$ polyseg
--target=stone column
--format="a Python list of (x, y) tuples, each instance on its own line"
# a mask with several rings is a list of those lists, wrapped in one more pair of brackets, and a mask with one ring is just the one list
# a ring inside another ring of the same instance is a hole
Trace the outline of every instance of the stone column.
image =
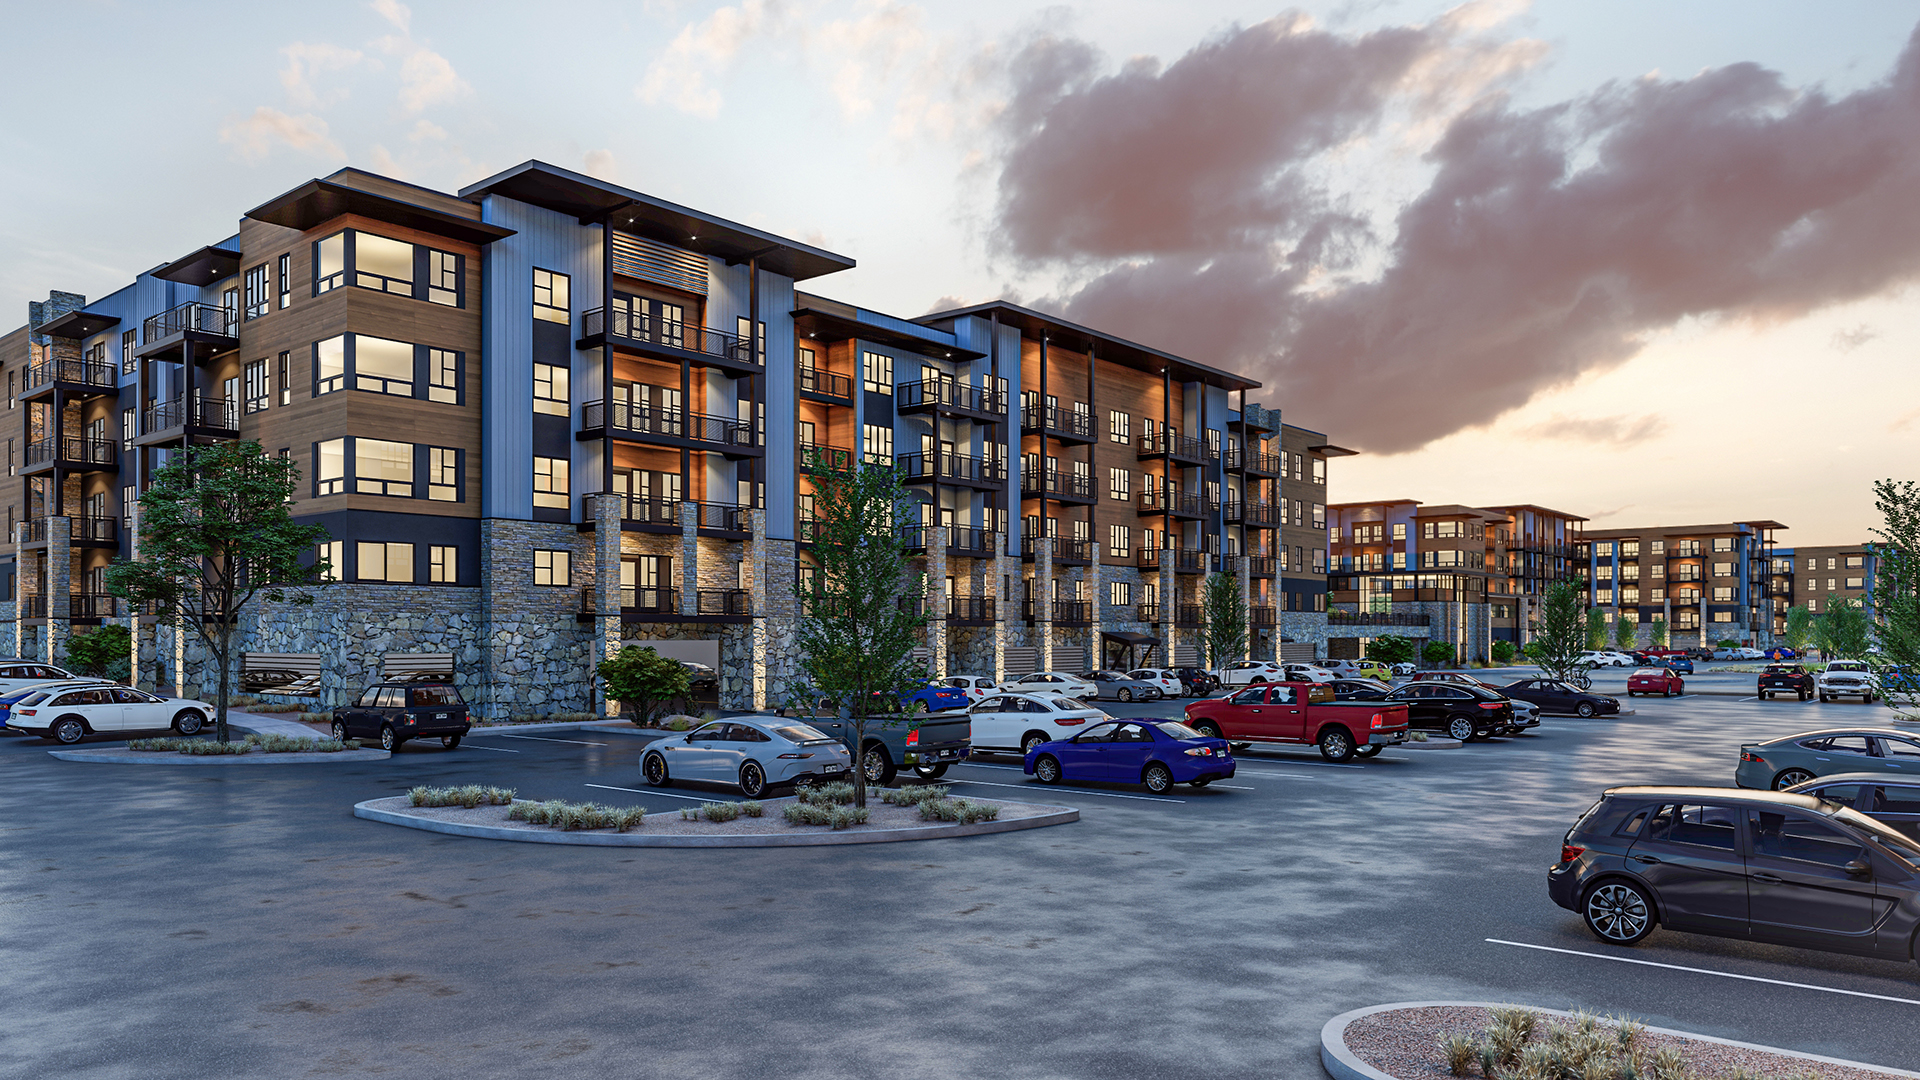
[[(591, 609), (594, 613), (594, 663), (614, 657), (619, 648), (622, 635), (622, 598), (620, 574), (623, 533), (621, 527), (624, 496), (608, 493), (588, 496), (588, 511), (594, 522), (594, 597)], [(620, 704), (609, 698), (604, 703), (605, 715), (614, 715)], [(595, 678), (590, 665), (588, 679)], [(589, 712), (594, 703), (589, 695)]]
[(1174, 552), (1172, 548), (1164, 546), (1159, 551), (1159, 580), (1158, 591), (1164, 654), (1160, 666), (1171, 667), (1175, 665), (1175, 647), (1177, 638), (1178, 580), (1174, 568)]
[(1012, 601), (1010, 582), (1014, 563), (1007, 557), (1005, 536), (998, 536), (996, 540), (996, 548), (990, 567), (984, 595), (995, 599), (995, 619), (991, 630), (993, 647), (992, 671), (988, 672), (997, 683), (1005, 678), (1005, 650), (1008, 623), (1019, 615), (1011, 609)]
[(699, 505), (691, 501), (683, 501), (678, 504), (681, 533), (681, 591), (679, 613), (683, 616), (690, 617), (697, 614), (698, 569), (699, 553), (697, 530)]
[(931, 653), (931, 672), (935, 678), (945, 678), (948, 668), (948, 629), (946, 599), (946, 581), (948, 566), (947, 544), (948, 528), (940, 526), (928, 526), (925, 531), (929, 581), (925, 590), (928, 618), (927, 642)]
[(750, 534), (746, 554), (750, 610), (752, 615), (750, 648), (751, 656), (751, 685), (752, 707), (756, 712), (764, 710), (768, 702), (768, 631), (769, 621), (767, 576), (768, 568), (768, 542), (765, 509), (755, 509), (750, 512)]
[(1053, 671), (1053, 654), (1052, 597), (1054, 543), (1052, 538), (1041, 537), (1030, 542), (1035, 555), (1032, 611), (1035, 630), (1035, 639), (1039, 652), (1039, 670)]
[[(152, 682), (143, 678), (142, 663), (153, 654), (151, 628), (144, 625), (138, 606), (129, 601), (130, 658), (129, 684), (140, 689), (151, 689)], [(137, 563), (141, 557), (141, 510), (137, 502), (128, 509), (130, 559)]]
[(1090, 598), (1089, 648), (1092, 670), (1099, 670), (1105, 667), (1104, 645), (1102, 635), (1102, 618), (1105, 599), (1105, 575), (1102, 560), (1103, 546), (1097, 534), (1091, 544), (1091, 564), (1085, 573), (1090, 582)]
[(15, 571), (14, 632), (15, 654), (27, 658), (27, 630), (24, 619), (29, 606), (28, 597), (34, 590), (29, 589), (29, 584), (37, 585), (30, 573), (23, 541), (28, 527), (27, 521), (15, 522), (13, 534), (8, 538), (13, 548)]
[[(1246, 639), (1241, 654), (1237, 659), (1246, 660), (1252, 659), (1253, 644), (1259, 632), (1258, 628), (1254, 627), (1251, 620), (1252, 586), (1250, 559), (1246, 554), (1232, 556), (1233, 571), (1238, 579), (1240, 602), (1244, 611), (1248, 611), (1248, 623)], [(1278, 612), (1277, 595), (1275, 598), (1276, 623), (1275, 630), (1277, 634)]]
[(47, 591), (46, 656), (49, 663), (64, 664), (66, 656), (66, 644), (71, 632), (72, 551), (71, 540), (71, 519), (67, 517), (51, 517), (47, 520)]

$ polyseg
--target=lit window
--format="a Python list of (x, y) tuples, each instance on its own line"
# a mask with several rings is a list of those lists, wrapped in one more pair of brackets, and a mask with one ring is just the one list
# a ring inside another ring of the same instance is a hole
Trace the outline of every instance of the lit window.
[(263, 263), (246, 271), (244, 279), (244, 319), (251, 320), (269, 312), (270, 308), (269, 273), (267, 264)]
[(291, 352), (282, 350), (278, 358), (278, 366), (279, 404), (283, 406), (288, 405), (291, 399), (291, 385), (289, 380)]
[(414, 583), (414, 562), (413, 544), (404, 543), (359, 542), (357, 546), (357, 580), (365, 582)]
[(457, 583), (457, 548), (453, 546), (430, 545), (429, 550), (429, 581), (433, 583), (453, 584)]
[(567, 586), (571, 584), (570, 571), (570, 552), (563, 550), (537, 549), (533, 552), (534, 557), (533, 570), (535, 585), (552, 586)]
[(1321, 485), (1326, 484), (1326, 462), (1323, 457), (1315, 456), (1311, 458), (1312, 482)]
[(412, 244), (364, 232), (354, 232), (353, 243), (354, 283), (360, 287), (411, 296), (413, 292), (414, 248)]
[(533, 500), (535, 507), (568, 508), (570, 504), (569, 461), (565, 458), (536, 457), (534, 459)]
[(434, 401), (455, 404), (460, 404), (460, 380), (461, 352), (431, 348), (427, 350), (428, 356), (428, 398)]
[(322, 496), (345, 492), (345, 439), (334, 439), (317, 444), (315, 467), (316, 494)]
[(291, 277), (291, 254), (283, 254), (278, 257), (277, 264), (277, 279), (278, 307), (283, 309), (289, 306), (292, 286)]
[(430, 249), (428, 253), (428, 266), (426, 298), (433, 303), (457, 307), (463, 306), (461, 302), (462, 290), (460, 279), (461, 255)]
[(533, 384), (534, 412), (563, 416), (570, 415), (569, 369), (563, 366), (535, 363), (533, 367)]
[(321, 581), (336, 582), (342, 580), (344, 556), (344, 542), (334, 541), (318, 544), (316, 555), (316, 565), (325, 564), (321, 574)]
[(570, 279), (568, 275), (537, 268), (533, 270), (533, 313), (535, 318), (570, 326)]
[(132, 374), (136, 369), (137, 364), (138, 330), (129, 330), (122, 333), (121, 344), (120, 368), (121, 374)]
[(1117, 501), (1130, 501), (1131, 497), (1130, 489), (1131, 474), (1126, 468), (1110, 467), (1109, 472), (1109, 491), (1110, 499)]
[(893, 387), (893, 358), (887, 355), (871, 352), (863, 353), (863, 384), (866, 390), (890, 395)]
[(405, 497), (413, 495), (413, 444), (363, 438), (355, 438), (353, 472), (355, 482), (354, 489), (357, 493)]
[(1115, 606), (1126, 606), (1132, 604), (1132, 583), (1125, 581), (1115, 581), (1110, 583), (1108, 603)]
[(1109, 526), (1109, 555), (1113, 558), (1124, 559), (1130, 557), (1131, 537), (1131, 527), (1124, 525), (1114, 524)]
[(346, 358), (346, 339), (344, 335), (314, 343), (314, 367), (315, 379), (314, 392), (315, 396), (345, 389)]
[(270, 394), (268, 383), (268, 361), (264, 359), (249, 361), (245, 366), (244, 376), (245, 388), (245, 412), (249, 414), (266, 410), (269, 406)]
[(429, 454), (428, 498), (437, 501), (460, 501), (458, 470), (459, 450), (451, 448), (430, 447)]
[(863, 425), (863, 452), (866, 460), (870, 462), (889, 465), (893, 463), (893, 430), (885, 425)]
[(346, 260), (345, 246), (347, 234), (343, 231), (314, 243), (314, 295), (319, 295), (345, 284)]
[(1110, 441), (1120, 444), (1130, 444), (1130, 414), (1115, 410), (1109, 410), (1109, 435)]
[(353, 338), (352, 360), (355, 389), (412, 398), (414, 374), (414, 347), (407, 343), (357, 334)]

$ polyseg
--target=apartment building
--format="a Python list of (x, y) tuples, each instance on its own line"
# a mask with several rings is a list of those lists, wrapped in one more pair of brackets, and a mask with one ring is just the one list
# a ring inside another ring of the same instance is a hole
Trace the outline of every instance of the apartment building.
[(1840, 598), (1861, 602), (1870, 609), (1877, 570), (1877, 558), (1866, 544), (1780, 548), (1773, 552), (1770, 579), (1770, 596), (1775, 634), (1784, 632), (1786, 611), (1791, 606), (1804, 605), (1815, 614), (1822, 613), (1833, 600)]
[(1351, 626), (1353, 635), (1339, 639), (1339, 650), (1357, 655), (1364, 638), (1393, 633), (1451, 642), (1462, 659), (1485, 659), (1491, 638), (1487, 601), (1489, 535), (1507, 520), (1504, 514), (1456, 504), (1429, 505), (1410, 499), (1333, 504), (1329, 536), (1331, 559), (1329, 633)]
[(1586, 518), (1540, 506), (1525, 504), (1485, 508), (1505, 518), (1488, 531), (1487, 553), (1489, 621), (1493, 640), (1506, 640), (1522, 646), (1531, 639), (1531, 627), (1537, 617), (1544, 591), (1560, 581), (1576, 579), (1575, 544)]
[(1586, 584), (1590, 606), (1605, 610), (1610, 624), (1623, 617), (1639, 624), (1639, 641), (1647, 642), (1647, 626), (1656, 618), (1665, 618), (1673, 647), (1694, 647), (1729, 640), (1752, 646), (1770, 645), (1775, 631), (1773, 584), (1775, 533), (1787, 527), (1777, 522), (1763, 520), (1714, 524), (1626, 529), (1587, 530), (1575, 546), (1575, 566)]
[(8, 552), (0, 555), (0, 648), (57, 659), (72, 628), (112, 620), (135, 626), (138, 680), (183, 692), (214, 681), (186, 628), (135, 616), (104, 594), (104, 566), (138, 550), (137, 498), (154, 470), (186, 444), (248, 438), (300, 465), (295, 517), (325, 525), (335, 578), (309, 607), (260, 605), (241, 632), (251, 666), (317, 666), (323, 700), (334, 704), (388, 667), (446, 664), (483, 715), (508, 716), (589, 708), (592, 664), (625, 642), (646, 642), (721, 671), (723, 705), (754, 708), (778, 696), (794, 674), (795, 587), (811, 570), (812, 491), (806, 469), (892, 461), (922, 503), (912, 542), (933, 586), (927, 653), (934, 670), (1004, 675), (1033, 667), (1194, 655), (1203, 575), (1234, 573), (1260, 627), (1325, 603), (1313, 556), (1330, 444), (1246, 398), (1257, 381), (1001, 302), (903, 320), (800, 289), (853, 259), (535, 161), (448, 194), (350, 169), (302, 185), (242, 214), (236, 233), (154, 269), (102, 300), (52, 292), (0, 346), (8, 393)]
[(1279, 598), (1279, 654), (1291, 660), (1326, 656), (1328, 633), (1328, 514), (1327, 471), (1329, 459), (1350, 456), (1357, 452), (1330, 443), (1325, 434), (1289, 424), (1281, 424), (1279, 442), (1279, 543), (1281, 584)]

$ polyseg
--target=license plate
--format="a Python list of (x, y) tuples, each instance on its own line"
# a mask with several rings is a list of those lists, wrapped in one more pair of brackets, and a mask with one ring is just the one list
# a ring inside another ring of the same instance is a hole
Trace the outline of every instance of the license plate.
[(449, 718), (449, 714), (445, 713), (437, 713), (433, 716), (437, 720), (445, 720)]

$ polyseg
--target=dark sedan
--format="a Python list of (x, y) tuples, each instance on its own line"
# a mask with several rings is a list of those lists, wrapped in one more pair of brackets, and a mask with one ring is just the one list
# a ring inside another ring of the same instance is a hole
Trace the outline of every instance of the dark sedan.
[(1551, 679), (1523, 679), (1503, 687), (1501, 692), (1512, 698), (1532, 703), (1544, 713), (1571, 714), (1586, 718), (1601, 715), (1618, 714), (1620, 707), (1618, 700), (1608, 696), (1580, 690), (1560, 681)]
[(1627, 787), (1607, 790), (1565, 835), (1559, 861), (1548, 870), (1548, 894), (1555, 904), (1579, 914), (1596, 937), (1609, 944), (1634, 945), (1655, 927), (1911, 962), (1920, 918), (1920, 843), (1853, 809), (1806, 795), (1719, 788)]
[(1475, 686), (1438, 682), (1425, 682), (1406, 685), (1392, 691), (1384, 700), (1407, 704), (1409, 728), (1441, 731), (1462, 742), (1489, 738), (1506, 732), (1513, 724), (1513, 703), (1499, 692)]
[(1328, 685), (1333, 689), (1335, 701), (1373, 701), (1384, 700), (1393, 688), (1388, 684), (1374, 679), (1358, 678), (1337, 678)]

